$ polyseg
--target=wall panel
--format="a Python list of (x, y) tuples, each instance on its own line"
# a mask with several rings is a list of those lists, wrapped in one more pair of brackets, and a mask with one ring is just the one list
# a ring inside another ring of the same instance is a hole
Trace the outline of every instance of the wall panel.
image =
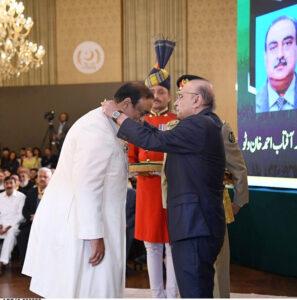
[(237, 0), (188, 0), (188, 10), (187, 8), (188, 22), (187, 26), (188, 30), (187, 56), (188, 60), (188, 73), (199, 75), (208, 79), (213, 82), (216, 92), (217, 108), (216, 112), (220, 115), (221, 118), (227, 120), (231, 125), (235, 132), (237, 132), (237, 106), (235, 86), (237, 73), (236, 69), (237, 61), (236, 46), (237, 40), (236, 36), (237, 8)]
[[(57, 72), (58, 84), (88, 83), (101, 82), (116, 82), (122, 80), (122, 72), (121, 19), (121, 0), (85, 0), (81, 1), (65, 0), (56, 0), (56, 15), (57, 47)], [(104, 49), (105, 60), (102, 68), (92, 74), (84, 74), (77, 70), (73, 62), (73, 54), (77, 46), (84, 41), (92, 41), (97, 43)]]

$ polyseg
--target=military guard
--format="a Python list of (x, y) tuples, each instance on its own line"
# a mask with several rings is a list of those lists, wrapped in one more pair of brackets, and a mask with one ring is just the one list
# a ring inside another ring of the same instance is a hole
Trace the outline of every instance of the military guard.
[[(167, 226), (167, 212), (162, 206), (162, 201), (161, 182), (160, 175), (155, 172), (139, 173), (137, 181), (135, 229), (135, 238), (144, 242), (147, 253), (147, 263), (151, 290), (153, 298), (173, 298), (177, 297), (177, 288), (172, 259)], [(161, 130), (166, 130), (166, 124), (177, 117), (169, 109), (169, 103), (171, 99), (170, 86), (170, 74), (164, 69), (175, 47), (175, 43), (170, 40), (155, 40), (154, 45), (157, 58), (157, 63), (152, 69), (145, 80), (146, 86), (150, 88), (154, 95), (154, 99), (151, 111), (145, 118), (147, 122)], [(128, 155), (130, 164), (148, 162), (163, 162), (163, 153), (159, 152), (149, 151), (130, 144)], [(164, 288), (163, 279), (163, 253), (164, 243), (166, 251), (166, 276), (167, 280), (166, 289)]]

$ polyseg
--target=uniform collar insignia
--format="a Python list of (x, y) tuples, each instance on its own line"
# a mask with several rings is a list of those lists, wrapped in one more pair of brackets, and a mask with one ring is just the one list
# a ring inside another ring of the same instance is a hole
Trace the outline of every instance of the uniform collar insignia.
[(150, 113), (154, 116), (159, 116), (164, 114), (168, 112), (168, 107), (159, 112), (155, 112), (151, 110)]

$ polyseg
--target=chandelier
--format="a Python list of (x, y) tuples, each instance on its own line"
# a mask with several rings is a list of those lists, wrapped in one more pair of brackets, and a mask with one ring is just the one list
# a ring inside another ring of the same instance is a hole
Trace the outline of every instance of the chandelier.
[(31, 68), (39, 68), (43, 63), (42, 59), (45, 53), (43, 46), (38, 47), (36, 43), (31, 42), (26, 39), (33, 25), (33, 20), (29, 17), (26, 19), (23, 14), (24, 6), (22, 2), (17, 2), (14, 0), (0, 0), (0, 79), (8, 79), (14, 76), (20, 76), (21, 73), (26, 72)]

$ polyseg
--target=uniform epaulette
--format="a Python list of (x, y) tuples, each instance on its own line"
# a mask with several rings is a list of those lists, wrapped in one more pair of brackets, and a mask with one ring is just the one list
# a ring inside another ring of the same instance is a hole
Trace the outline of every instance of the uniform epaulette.
[(179, 120), (172, 120), (168, 122), (166, 126), (166, 129), (169, 130), (173, 129), (179, 122)]

